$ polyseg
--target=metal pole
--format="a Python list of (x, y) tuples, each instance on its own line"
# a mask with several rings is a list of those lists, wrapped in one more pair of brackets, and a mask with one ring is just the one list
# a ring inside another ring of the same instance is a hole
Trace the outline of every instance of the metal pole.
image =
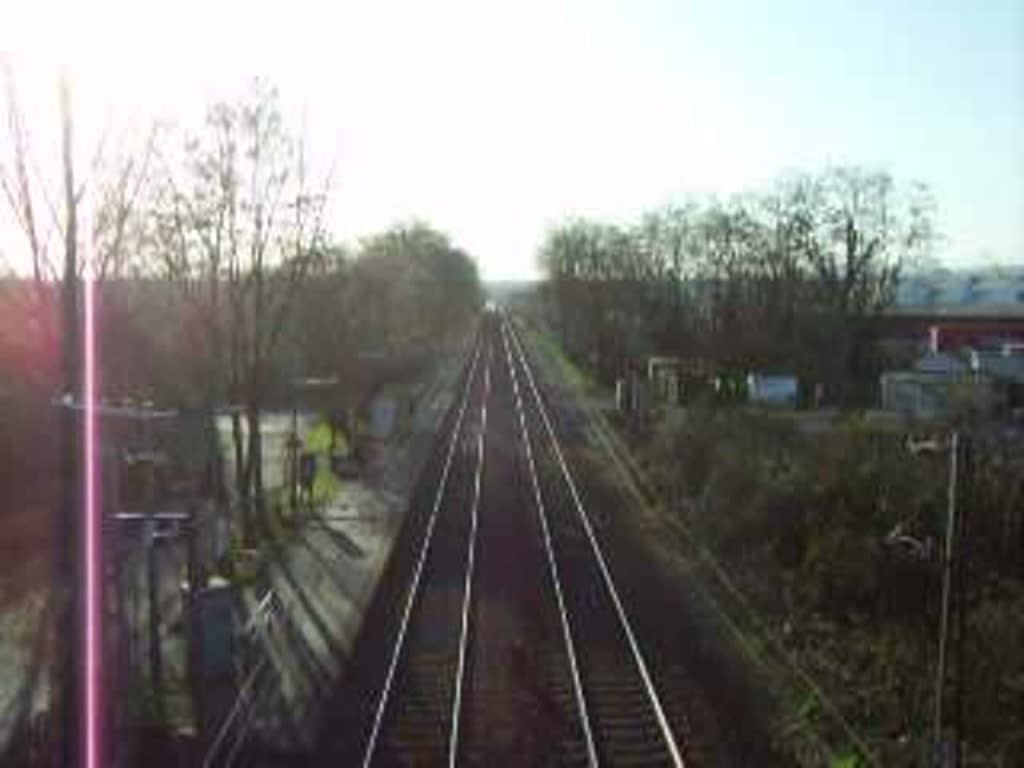
[(62, 76), (59, 85), (59, 100), (61, 119), (63, 176), (65, 197), (64, 260), (61, 288), (62, 325), (62, 393), (65, 399), (60, 418), (61, 474), (61, 497), (55, 520), (54, 587), (57, 623), (55, 684), (53, 688), (57, 747), (54, 757), (58, 766), (74, 766), (80, 751), (79, 706), (81, 675), (77, 645), (82, 627), (82, 585), (84, 581), (80, 556), (79, 485), (81, 478), (79, 417), (72, 406), (81, 388), (80, 328), (78, 299), (77, 218), (72, 142), (71, 86), (66, 76)]
[(145, 460), (148, 465), (146, 498), (147, 516), (144, 545), (146, 549), (149, 613), (149, 658), (150, 674), (157, 717), (162, 725), (164, 721), (162, 653), (160, 632), (161, 624), (159, 572), (156, 549), (156, 464), (149, 421), (147, 419), (144, 423), (145, 435), (145, 442), (149, 455)]
[(293, 402), (290, 447), (289, 445), (291, 461), (289, 483), (290, 481), (290, 502), (293, 520), (297, 513), (298, 502), (297, 495), (298, 471), (298, 447), (297, 424), (297, 387), (293, 382)]
[(934, 735), (934, 753), (937, 757), (942, 754), (943, 740), (943, 702), (945, 687), (947, 644), (951, 590), (952, 585), (954, 550), (959, 439), (958, 433), (954, 431), (950, 434), (949, 455), (949, 471), (947, 493), (947, 508), (946, 535), (944, 552), (943, 577), (939, 634), (939, 648), (935, 682), (934, 719), (933, 723)]
[[(956, 763), (958, 767), (964, 764), (964, 711), (965, 685), (967, 678), (965, 666), (966, 661), (965, 648), (967, 625), (968, 535), (968, 506), (962, 503), (958, 518), (956, 570), (957, 592), (957, 614), (956, 693), (954, 718), (956, 745)], [(960, 442), (960, 461), (962, 477), (959, 486), (959, 495), (962, 500), (968, 500), (972, 489), (973, 469), (970, 438), (964, 437)]]
[[(109, 550), (112, 554), (110, 577), (112, 581), (116, 615), (115, 642), (111, 645), (116, 661), (110, 665), (112, 678), (107, 690), (120, 693), (122, 684), (129, 679), (133, 668), (132, 661), (134, 652), (129, 627), (132, 617), (127, 603), (128, 597), (124, 577), (125, 571), (131, 572), (131, 567), (125, 568), (124, 562), (129, 556), (121, 527), (116, 520), (121, 509), (120, 490), (123, 457), (119, 447), (115, 447), (109, 458), (109, 481), (105, 495), (110, 523)], [(115, 747), (114, 756), (116, 761), (117, 750), (126, 720), (125, 696), (117, 695), (112, 698), (111, 731)]]
[(202, 723), (204, 712), (203, 688), (201, 684), (201, 671), (203, 667), (201, 656), (202, 648), (201, 623), (198, 619), (197, 599), (206, 581), (204, 570), (198, 552), (199, 517), (200, 501), (194, 492), (190, 495), (187, 525), (187, 572), (188, 590), (185, 596), (185, 613), (188, 631), (186, 648), (188, 677), (196, 714), (195, 722)]

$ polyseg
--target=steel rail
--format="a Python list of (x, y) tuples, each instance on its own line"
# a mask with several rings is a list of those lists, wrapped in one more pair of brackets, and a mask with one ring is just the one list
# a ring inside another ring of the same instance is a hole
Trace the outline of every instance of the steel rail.
[(406, 600), (399, 628), (375, 714), (372, 729), (365, 748), (362, 763), (363, 768), (369, 768), (374, 756), (398, 665), (403, 649), (413, 607), (418, 596), (421, 578), (432, 541), (434, 530), (445, 491), (454, 454), (472, 389), (483, 339), (483, 334), (475, 349), (462, 400), (449, 443), (448, 449), (427, 527)]
[(455, 768), (457, 760), (460, 720), (465, 676), (472, 592), (482, 479), (484, 464), (484, 443), (488, 418), (488, 403), (491, 385), (490, 373), (493, 348), (489, 343), (484, 375), (484, 396), (481, 412), (481, 424), (477, 436), (478, 461), (474, 482), (474, 494), (471, 506), (471, 525), (468, 545), (467, 564), (464, 585), (460, 632), (458, 661), (456, 673), (451, 725), (449, 741), (449, 768)]
[(510, 333), (520, 364), (525, 372), (532, 393), (562, 473), (565, 479), (591, 548), (594, 553), (607, 590), (611, 598), (650, 703), (654, 711), (664, 741), (671, 755), (673, 763), (678, 768), (684, 768), (685, 764), (679, 747), (663, 707), (621, 599), (616, 588), (602, 549), (595, 535), (575, 482), (566, 461), (556, 434), (515, 328), (509, 323)]
[(597, 766), (599, 762), (580, 674), (570, 620), (561, 584), (558, 565), (554, 554), (545, 505), (540, 487), (522, 400), (518, 376), (508, 341), (506, 325), (504, 320), (501, 325), (502, 340), (511, 374), (520, 431), (525, 451), (537, 513), (540, 522), (549, 572), (555, 594), (563, 637), (569, 660), (575, 698), (583, 730), (589, 766)]

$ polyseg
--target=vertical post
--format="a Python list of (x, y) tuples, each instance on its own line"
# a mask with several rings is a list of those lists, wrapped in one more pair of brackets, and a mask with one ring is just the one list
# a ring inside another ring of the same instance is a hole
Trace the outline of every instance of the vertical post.
[(956, 504), (959, 449), (959, 434), (954, 430), (950, 435), (949, 448), (949, 471), (947, 491), (947, 513), (945, 543), (943, 558), (943, 577), (939, 633), (939, 646), (935, 685), (933, 732), (934, 744), (934, 754), (939, 757), (943, 752), (944, 745), (943, 732), (943, 709), (946, 675), (946, 662), (950, 605), (953, 577), (954, 547), (956, 524)]
[(156, 548), (156, 457), (149, 420), (144, 414), (145, 444), (147, 457), (145, 460), (147, 468), (146, 502), (147, 518), (145, 528), (145, 540), (149, 619), (149, 655), (150, 677), (157, 717), (161, 724), (164, 722), (163, 695), (162, 653), (160, 632), (161, 626), (160, 593), (159, 571)]
[[(120, 496), (122, 457), (121, 451), (115, 448), (108, 456), (108, 483), (105, 495), (110, 535), (107, 541), (107, 550), (111, 555), (107, 561), (111, 565), (109, 577), (113, 584), (115, 624), (114, 639), (108, 646), (115, 661), (109, 665), (110, 673), (108, 691), (120, 692), (122, 682), (129, 680), (131, 675), (133, 650), (129, 627), (131, 620), (130, 608), (126, 605), (127, 600), (122, 562), (126, 556), (124, 539), (117, 515), (122, 511)], [(110, 732), (115, 749), (125, 721), (125, 699), (123, 695), (111, 696)]]
[(80, 735), (78, 709), (81, 694), (79, 657), (76, 647), (82, 628), (82, 578), (80, 553), (79, 496), (78, 490), (81, 477), (79, 457), (79, 421), (75, 408), (81, 383), (80, 344), (81, 338), (79, 321), (76, 198), (72, 148), (73, 129), (69, 80), (63, 77), (58, 88), (61, 119), (63, 180), (65, 204), (63, 277), (61, 287), (62, 329), (61, 333), (63, 406), (60, 414), (61, 482), (60, 504), (55, 516), (54, 591), (57, 617), (56, 658), (53, 711), (56, 718), (55, 759), (58, 766), (73, 766), (79, 751)]
[(963, 745), (965, 740), (964, 711), (965, 685), (968, 679), (965, 666), (966, 661), (965, 650), (967, 629), (968, 609), (967, 589), (968, 583), (968, 503), (973, 483), (973, 461), (971, 440), (966, 436), (960, 439), (960, 458), (961, 476), (959, 484), (959, 497), (961, 501), (958, 517), (956, 569), (957, 593), (956, 603), (958, 624), (956, 637), (957, 649), (956, 657), (955, 708), (954, 716), (956, 747), (956, 766), (964, 765)]
[(198, 552), (199, 517), (200, 501), (194, 491), (190, 496), (186, 526), (187, 564), (187, 578), (188, 588), (185, 597), (187, 672), (194, 705), (197, 712), (195, 723), (201, 723), (203, 716), (203, 688), (201, 684), (202, 650), (201, 623), (198, 619), (197, 600), (201, 590), (205, 585), (206, 579), (205, 571)]
[(199, 502), (194, 496), (190, 496), (187, 512), (186, 531), (186, 563), (188, 586), (187, 597), (189, 613), (191, 613), (192, 598), (205, 580), (205, 576), (198, 552), (197, 529), (199, 524), (198, 517)]
[(297, 495), (298, 469), (298, 446), (297, 423), (297, 392), (296, 385), (293, 381), (293, 405), (292, 412), (291, 433), (289, 445), (290, 455), (290, 475), (289, 479), (290, 489), (290, 503), (293, 520), (297, 513), (298, 502)]

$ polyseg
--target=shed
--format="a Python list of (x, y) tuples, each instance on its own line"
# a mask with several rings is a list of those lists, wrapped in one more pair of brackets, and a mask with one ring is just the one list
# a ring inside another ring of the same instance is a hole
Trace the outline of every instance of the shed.
[(764, 374), (752, 373), (747, 376), (747, 392), (749, 402), (779, 407), (795, 408), (797, 404), (798, 388), (798, 381), (796, 376), (789, 374)]

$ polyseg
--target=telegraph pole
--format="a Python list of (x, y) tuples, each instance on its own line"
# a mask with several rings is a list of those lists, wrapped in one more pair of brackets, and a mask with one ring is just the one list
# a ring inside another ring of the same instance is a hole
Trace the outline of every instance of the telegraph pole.
[(969, 501), (973, 486), (974, 467), (971, 442), (969, 437), (962, 435), (959, 446), (960, 452), (959, 463), (962, 472), (958, 485), (959, 507), (956, 556), (957, 608), (956, 667), (954, 725), (956, 744), (956, 766), (964, 766), (964, 748), (965, 734), (964, 711), (965, 688), (967, 679), (966, 660), (966, 638), (968, 622), (968, 572), (969, 554), (968, 549)]
[(950, 435), (949, 448), (949, 472), (947, 490), (947, 509), (945, 539), (943, 554), (943, 573), (940, 617), (938, 658), (936, 670), (933, 729), (936, 755), (942, 755), (944, 747), (944, 716), (943, 709), (946, 679), (947, 648), (949, 621), (953, 582), (954, 540), (956, 529), (956, 509), (958, 458), (959, 452), (959, 435), (955, 431)]
[(59, 83), (59, 102), (61, 119), (63, 179), (65, 207), (64, 245), (65, 249), (61, 290), (62, 326), (62, 403), (60, 411), (60, 498), (54, 521), (54, 580), (56, 664), (51, 711), (56, 727), (56, 764), (62, 768), (75, 766), (80, 749), (79, 702), (82, 689), (80, 669), (75, 647), (81, 634), (83, 601), (81, 591), (83, 577), (80, 558), (79, 489), (81, 477), (79, 419), (74, 404), (80, 399), (82, 372), (81, 367), (77, 243), (77, 206), (73, 162), (73, 128), (69, 82), (65, 75)]
[[(935, 760), (942, 766), (953, 765), (958, 767), (963, 765), (964, 723), (964, 685), (966, 677), (966, 662), (965, 647), (967, 627), (967, 501), (971, 490), (972, 470), (970, 438), (953, 431), (949, 440), (949, 473), (947, 489), (947, 509), (945, 539), (943, 554), (943, 573), (940, 615), (938, 659), (936, 668), (933, 731)], [(944, 710), (949, 683), (950, 629), (954, 610), (956, 614), (954, 659), (954, 694), (951, 732), (947, 733), (946, 724), (949, 717)]]

